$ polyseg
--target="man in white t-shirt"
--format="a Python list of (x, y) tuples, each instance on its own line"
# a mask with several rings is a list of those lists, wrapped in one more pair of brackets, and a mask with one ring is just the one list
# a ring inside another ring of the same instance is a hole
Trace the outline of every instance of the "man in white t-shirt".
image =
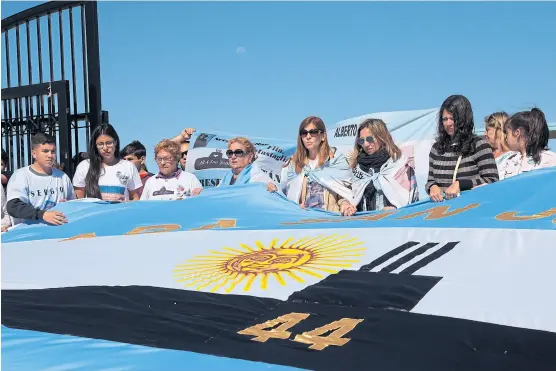
[(7, 189), (7, 213), (13, 217), (14, 225), (30, 220), (43, 220), (49, 224), (58, 225), (67, 223), (67, 219), (63, 213), (56, 211), (48, 211), (59, 203), (75, 198), (71, 181), (65, 173), (53, 167), (56, 159), (56, 146), (54, 138), (47, 134), (39, 133), (32, 137), (32, 156), (34, 160), (33, 165), (16, 170), (9, 181)]

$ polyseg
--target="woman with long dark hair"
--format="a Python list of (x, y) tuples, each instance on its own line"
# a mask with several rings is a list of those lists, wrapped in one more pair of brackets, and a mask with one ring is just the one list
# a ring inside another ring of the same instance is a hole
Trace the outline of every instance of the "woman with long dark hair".
[(498, 171), (491, 147), (485, 139), (474, 134), (474, 123), (472, 107), (468, 99), (461, 95), (452, 95), (444, 101), (439, 111), (437, 138), (431, 149), (429, 157), (429, 173), (425, 189), (433, 202), (441, 202), (444, 198), (451, 199), (458, 196), (461, 191), (469, 190), (475, 187), (496, 182), (499, 178)]
[(345, 216), (351, 216), (357, 211), (352, 204), (352, 191), (347, 187), (353, 174), (345, 156), (341, 154), (336, 154), (336, 149), (329, 146), (326, 130), (324, 123), (319, 117), (311, 116), (302, 121), (299, 128), (296, 152), (282, 172), (281, 181), (281, 188), (284, 194), (291, 200), (297, 203), (303, 208), (312, 208), (341, 213)]
[(350, 164), (354, 171), (354, 175), (351, 187), (353, 191), (354, 202), (358, 211), (388, 210), (406, 206), (418, 200), (418, 193), (415, 172), (411, 162), (394, 142), (392, 137), (386, 125), (382, 120), (370, 118), (362, 122), (359, 126), (354, 149)]
[(121, 202), (139, 199), (142, 183), (136, 167), (128, 161), (120, 159), (120, 146), (118, 134), (110, 124), (101, 124), (95, 128), (91, 136), (88, 147), (88, 158), (80, 163), (76, 170), (73, 181), (76, 197), (81, 198), (96, 198), (111, 202)]
[(508, 178), (529, 171), (556, 166), (556, 153), (548, 150), (549, 130), (548, 125), (543, 112), (540, 109), (534, 108), (530, 111), (518, 112), (508, 119), (504, 126), (504, 131), (508, 147), (515, 152), (506, 162), (505, 167), (500, 171), (501, 179)]

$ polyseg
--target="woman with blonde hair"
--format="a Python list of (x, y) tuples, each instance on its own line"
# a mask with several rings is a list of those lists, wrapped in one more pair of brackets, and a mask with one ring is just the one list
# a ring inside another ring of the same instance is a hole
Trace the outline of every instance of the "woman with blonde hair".
[(352, 197), (351, 190), (347, 187), (352, 176), (352, 172), (345, 156), (341, 154), (337, 155), (335, 149), (329, 146), (324, 122), (319, 117), (311, 116), (303, 120), (300, 125), (296, 151), (286, 167), (282, 170), (281, 183), (282, 190), (289, 199), (299, 204), (303, 208), (312, 208), (341, 213), (346, 216), (354, 215), (355, 211), (351, 204)]
[(354, 173), (352, 181), (353, 200), (356, 205), (357, 211), (385, 210), (403, 207), (417, 201), (418, 195), (415, 172), (409, 160), (395, 143), (385, 124), (381, 119), (370, 119), (363, 121), (359, 126), (353, 154), (350, 163)]
[(496, 112), (485, 117), (485, 138), (492, 149), (496, 164), (499, 172), (499, 176), (501, 177), (501, 170), (505, 168), (505, 164), (508, 158), (516, 152), (511, 151), (507, 145), (505, 140), (504, 127), (505, 122), (509, 119), (509, 115), (504, 112)]
[(159, 168), (159, 173), (148, 178), (142, 191), (141, 200), (180, 200), (192, 196), (198, 195), (202, 189), (202, 185), (194, 174), (184, 171), (178, 167), (181, 155), (179, 144), (165, 138), (155, 146), (155, 160)]
[(225, 174), (218, 186), (224, 186), (239, 185), (251, 183), (266, 183), (268, 192), (275, 192), (277, 188), (276, 184), (257, 166), (253, 164), (257, 158), (256, 152), (255, 148), (250, 140), (244, 137), (236, 137), (228, 140), (228, 148), (225, 155), (229, 158), (230, 171)]

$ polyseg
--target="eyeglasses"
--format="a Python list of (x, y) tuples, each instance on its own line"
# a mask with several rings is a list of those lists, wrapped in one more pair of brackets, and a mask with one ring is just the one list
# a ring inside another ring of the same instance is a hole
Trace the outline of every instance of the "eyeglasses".
[(301, 137), (306, 137), (308, 133), (311, 137), (313, 137), (322, 132), (322, 130), (316, 129), (312, 129), (310, 130), (301, 130), (299, 133)]
[(369, 143), (373, 143), (375, 140), (376, 139), (372, 136), (366, 136), (368, 137), (361, 138), (357, 138), (356, 143), (361, 146), (365, 143), (366, 140)]
[(172, 157), (156, 157), (155, 160), (158, 163), (170, 163), (174, 161), (175, 159)]
[(442, 119), (441, 119), (443, 123), (449, 121), (454, 121), (452, 117), (442, 117)]
[(98, 142), (96, 143), (96, 147), (100, 149), (104, 148), (105, 146), (108, 147), (113, 147), (115, 143), (115, 141), (113, 140), (105, 142)]
[(237, 157), (242, 157), (246, 155), (246, 152), (241, 149), (236, 149), (235, 151), (229, 150), (226, 151), (226, 155), (229, 159), (230, 158), (234, 155)]
[(181, 153), (181, 154), (182, 159), (183, 157), (188, 155), (188, 151), (184, 151), (182, 152)]

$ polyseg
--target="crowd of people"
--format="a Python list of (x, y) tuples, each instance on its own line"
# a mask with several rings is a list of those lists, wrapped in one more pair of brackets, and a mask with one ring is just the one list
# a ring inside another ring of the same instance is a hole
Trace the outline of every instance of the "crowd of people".
[[(102, 124), (93, 130), (86, 153), (80, 153), (73, 158), (76, 169), (72, 180), (56, 164), (56, 143), (54, 138), (44, 133), (37, 133), (31, 140), (33, 164), (16, 170), (13, 174), (6, 172), (7, 154), (2, 150), (2, 233), (10, 227), (29, 220), (43, 221), (51, 225), (61, 225), (68, 222), (64, 213), (51, 209), (59, 203), (80, 198), (95, 198), (110, 202), (120, 202), (148, 200), (178, 200), (199, 195), (204, 188), (195, 175), (185, 170), (190, 139), (194, 132), (194, 128), (187, 128), (174, 138), (161, 140), (153, 149), (158, 171), (154, 174), (146, 168), (147, 149), (137, 140), (120, 149), (120, 140), (116, 131), (110, 124)], [(379, 119), (367, 119), (359, 125), (353, 151), (347, 156), (329, 144), (324, 121), (318, 117), (312, 116), (304, 119), (299, 126), (296, 151), (284, 167), (278, 184), (256, 165), (257, 150), (248, 138), (238, 137), (229, 140), (226, 153), (230, 167), (217, 186), (231, 186), (252, 183), (264, 183), (269, 192), (279, 192), (303, 208), (324, 210), (350, 217), (357, 212), (400, 208), (419, 200), (414, 166), (394, 142), (385, 122)], [(433, 203), (458, 197), (461, 192), (483, 186), (533, 170), (556, 166), (556, 153), (548, 150), (549, 128), (543, 112), (536, 108), (510, 116), (502, 111), (485, 117), (485, 136), (476, 136), (471, 102), (461, 94), (446, 98), (439, 110), (437, 136), (429, 155), (429, 170), (425, 189)]]

